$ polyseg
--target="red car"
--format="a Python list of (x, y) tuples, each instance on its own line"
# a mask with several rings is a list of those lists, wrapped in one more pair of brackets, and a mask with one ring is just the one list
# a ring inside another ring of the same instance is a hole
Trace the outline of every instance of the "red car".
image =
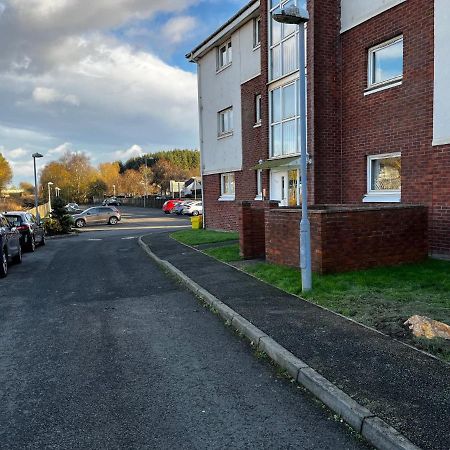
[(176, 205), (181, 202), (181, 200), (177, 200), (176, 199), (172, 200), (169, 200), (165, 202), (162, 208), (165, 214), (170, 214)]

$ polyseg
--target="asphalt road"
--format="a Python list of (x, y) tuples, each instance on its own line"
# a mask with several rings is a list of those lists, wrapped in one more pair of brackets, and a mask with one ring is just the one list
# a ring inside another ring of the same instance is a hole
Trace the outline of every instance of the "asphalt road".
[(250, 347), (184, 289), (152, 263), (138, 246), (136, 236), (186, 226), (187, 220), (161, 216), (159, 211), (123, 208), (124, 221), (116, 227), (98, 227), (86, 229), (79, 237), (48, 241), (48, 245), (33, 254), (25, 254), (22, 266), (12, 266), (7, 279), (0, 280), (0, 449), (199, 449), (246, 448), (349, 449), (368, 448), (323, 407), (298, 387), (279, 375), (269, 363), (256, 357)]

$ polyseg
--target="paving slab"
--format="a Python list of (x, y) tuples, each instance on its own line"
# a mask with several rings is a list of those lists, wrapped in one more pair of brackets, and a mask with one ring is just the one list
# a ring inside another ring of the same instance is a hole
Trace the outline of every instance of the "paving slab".
[[(450, 365), (436, 359), (395, 340), (266, 284), (234, 268), (175, 241), (166, 234), (145, 237), (144, 241), (159, 258), (166, 260), (257, 327), (298, 358), (303, 361), (361, 405), (386, 422), (421, 448), (432, 450), (450, 450), (449, 420), (450, 404)], [(199, 272), (203, 267), (208, 267), (208, 276)]]

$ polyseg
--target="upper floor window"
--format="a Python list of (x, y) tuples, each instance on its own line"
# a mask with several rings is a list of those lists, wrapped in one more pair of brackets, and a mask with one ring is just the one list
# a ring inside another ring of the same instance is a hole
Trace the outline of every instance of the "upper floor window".
[(367, 164), (367, 194), (364, 198), (364, 202), (399, 202), (401, 198), (401, 153), (391, 153), (385, 154), (369, 156)]
[(403, 76), (403, 36), (400, 36), (369, 49), (368, 54), (368, 88), (372, 88), (397, 82), (402, 80)]
[(258, 18), (254, 19), (253, 25), (254, 25), (253, 39), (254, 39), (253, 43), (253, 47), (256, 48), (260, 46), (261, 40), (260, 30), (261, 20), (259, 16)]
[(260, 94), (259, 94), (255, 96), (255, 124), (261, 124), (261, 112), (262, 98)]
[(297, 80), (286, 85), (275, 89), (270, 92), (270, 141), (271, 157), (295, 154), (299, 153), (300, 145), (300, 135), (299, 96), (298, 94), (299, 84)]
[(234, 108), (230, 107), (218, 113), (218, 135), (219, 137), (231, 134), (233, 131), (233, 109)]
[[(272, 19), (270, 19), (270, 65), (269, 76), (270, 80), (274, 80), (298, 70), (298, 40), (299, 27), (296, 25), (279, 23)], [(269, 0), (270, 15), (274, 14), (291, 5), (295, 5), (306, 10), (306, 0)]]
[(217, 70), (219, 70), (231, 64), (232, 60), (232, 45), (231, 41), (229, 41), (224, 44), (218, 48), (218, 53)]

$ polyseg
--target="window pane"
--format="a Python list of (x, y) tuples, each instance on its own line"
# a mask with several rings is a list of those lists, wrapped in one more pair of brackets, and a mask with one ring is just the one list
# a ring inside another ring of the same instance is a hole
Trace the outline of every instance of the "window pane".
[(401, 190), (401, 157), (396, 157), (394, 158), (387, 158), (372, 161), (371, 174), (371, 190)]
[(286, 74), (298, 69), (297, 56), (297, 35), (294, 35), (283, 43), (283, 74)]
[(232, 131), (233, 129), (233, 110), (229, 110), (228, 113), (228, 122), (229, 128), (228, 126), (228, 131)]
[(282, 153), (282, 126), (280, 125), (276, 125), (272, 127), (272, 156), (280, 156)]
[(273, 123), (281, 121), (281, 89), (276, 89), (271, 93), (272, 99), (272, 103), (271, 107), (272, 111), (272, 118), (271, 123)]
[[(298, 27), (298, 25), (294, 24), (283, 24), (283, 38), (295, 32)], [(283, 9), (285, 9), (292, 6), (295, 6), (296, 3), (295, 0), (290, 0), (290, 1), (283, 5)]]
[[(281, 29), (282, 27), (280, 23), (272, 19), (271, 24), (271, 45), (278, 44), (281, 40), (281, 34), (282, 30)], [(273, 12), (273, 14), (280, 13), (281, 9), (277, 9), (277, 10)]]
[(227, 63), (231, 63), (232, 61), (232, 46), (231, 41), (228, 46), (228, 52)]
[(283, 119), (291, 118), (295, 116), (296, 102), (296, 94), (295, 83), (283, 88)]
[(235, 194), (235, 179), (234, 175), (230, 175), (229, 177), (230, 187), (230, 194)]
[(271, 78), (274, 79), (279, 78), (281, 75), (281, 45), (278, 45), (271, 50), (272, 57), (271, 60)]
[(373, 75), (372, 82), (377, 83), (389, 80), (403, 75), (403, 40), (400, 41), (374, 52), (373, 57)]
[(296, 131), (295, 120), (291, 120), (291, 121), (283, 123), (283, 154), (291, 154), (296, 153)]

